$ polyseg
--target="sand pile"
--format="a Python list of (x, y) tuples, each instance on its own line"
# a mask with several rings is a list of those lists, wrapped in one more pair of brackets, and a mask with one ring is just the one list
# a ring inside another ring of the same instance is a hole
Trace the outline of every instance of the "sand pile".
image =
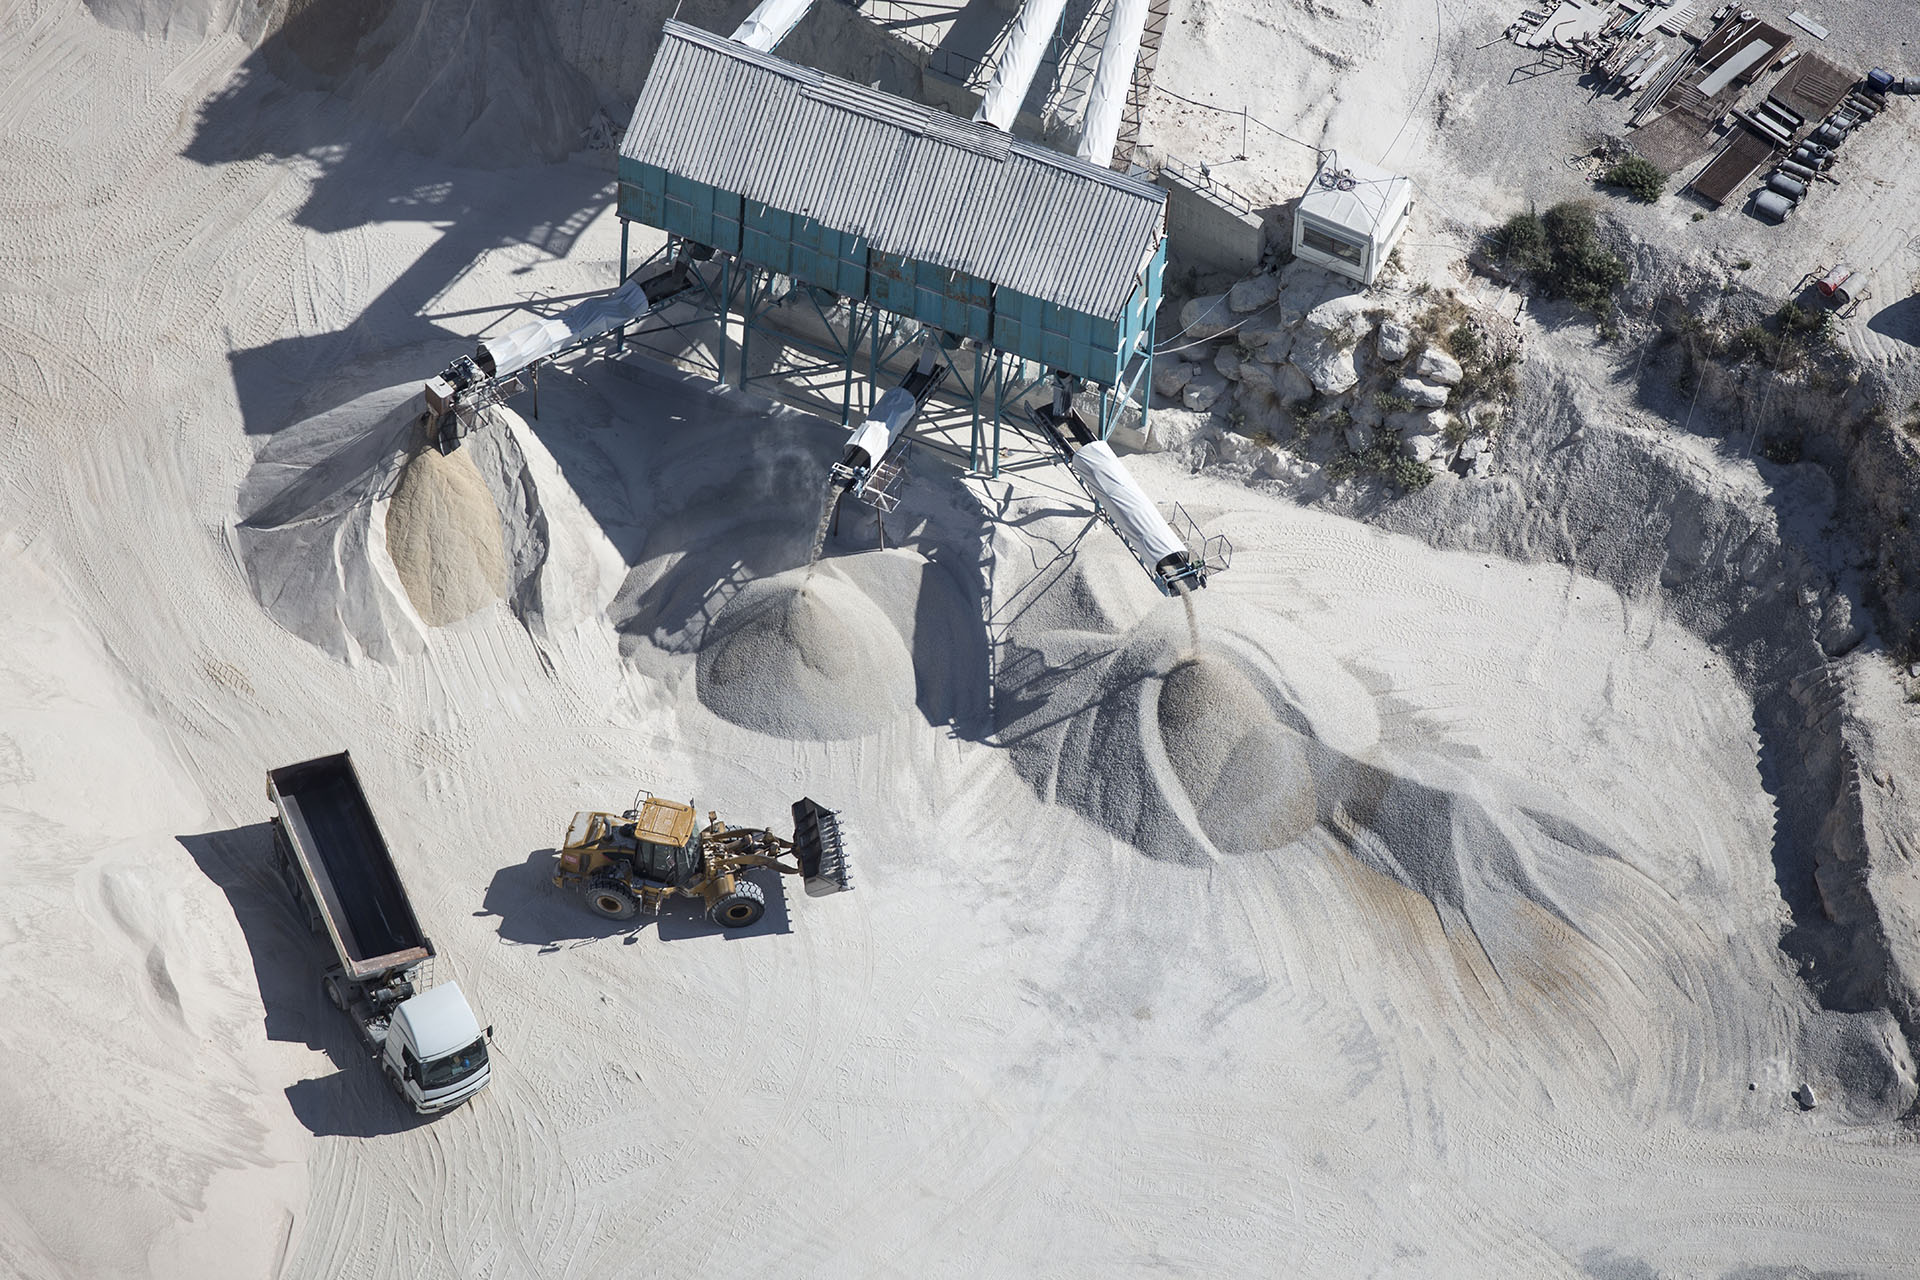
[(386, 513), (387, 549), (413, 607), (427, 624), (439, 627), (465, 618), (506, 595), (507, 570), (499, 519), (493, 498), (467, 450), (445, 455), (429, 446), (418, 450), (401, 472)]
[(1592, 858), (1616, 859), (1612, 848), (1513, 778), (1489, 779), (1427, 754), (1393, 752), (1341, 723), (1365, 720), (1364, 690), (1335, 666), (1289, 644), (1275, 654), (1240, 636), (1221, 632), (1198, 656), (1187, 656), (1185, 628), (1162, 613), (1120, 639), (1056, 632), (1028, 667), (1043, 673), (1025, 688), (1003, 691), (1001, 703), (1022, 717), (1002, 734), (1035, 790), (1076, 809), (1151, 857), (1192, 862), (1307, 845), (1349, 858), (1427, 897), (1449, 929), (1467, 928), (1493, 951), (1517, 935), (1516, 914), (1540, 911), (1571, 925), (1564, 901), (1593, 875)]
[(896, 718), (915, 701), (916, 680), (912, 658), (898, 629), (866, 595), (825, 566), (810, 573), (800, 569), (747, 583), (716, 617), (696, 663), (698, 696), (710, 710), (736, 724), (786, 738), (844, 739), (868, 734)]
[(1317, 817), (1314, 780), (1306, 737), (1277, 721), (1267, 700), (1232, 661), (1216, 655), (1204, 654), (1176, 665), (1160, 684), (1155, 710), (1161, 746), (1207, 837), (1224, 852), (1236, 853), (1283, 847), (1311, 831)]
[(425, 634), (386, 553), (387, 524), (381, 516), (381, 498), (418, 439), (421, 406), (417, 382), (370, 393), (280, 430), (261, 448), (239, 489), (235, 538), (257, 599), (276, 622), (337, 658), (388, 661), (421, 648)]

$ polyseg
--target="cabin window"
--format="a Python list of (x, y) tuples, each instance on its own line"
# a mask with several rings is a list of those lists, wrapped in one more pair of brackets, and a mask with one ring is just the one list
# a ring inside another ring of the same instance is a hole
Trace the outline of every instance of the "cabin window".
[(1304, 224), (1302, 230), (1302, 242), (1305, 247), (1326, 255), (1338, 258), (1357, 267), (1363, 264), (1364, 248), (1361, 244), (1329, 234), (1310, 224)]
[(484, 1036), (460, 1050), (429, 1062), (419, 1074), (419, 1081), (424, 1091), (449, 1087), (474, 1074), (487, 1065), (488, 1055)]

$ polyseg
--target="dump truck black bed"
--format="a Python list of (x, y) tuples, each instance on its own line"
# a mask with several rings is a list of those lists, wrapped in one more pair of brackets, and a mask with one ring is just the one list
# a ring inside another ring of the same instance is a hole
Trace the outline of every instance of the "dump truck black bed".
[(269, 791), (280, 813), (279, 834), (305, 882), (348, 975), (358, 980), (417, 963), (432, 954), (431, 944), (422, 931), (347, 753), (343, 753), (269, 771)]

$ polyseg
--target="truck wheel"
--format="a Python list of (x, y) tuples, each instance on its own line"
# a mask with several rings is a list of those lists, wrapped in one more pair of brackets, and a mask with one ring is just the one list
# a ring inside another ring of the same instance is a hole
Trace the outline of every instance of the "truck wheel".
[(337, 981), (330, 976), (323, 978), (322, 983), (323, 989), (329, 1001), (338, 1009), (344, 1012), (349, 1008), (344, 992)]
[(758, 884), (736, 878), (734, 890), (714, 904), (708, 914), (711, 921), (725, 928), (737, 929), (752, 925), (761, 918), (765, 910), (764, 893)]
[(588, 886), (584, 896), (589, 909), (606, 918), (616, 920), (628, 920), (638, 913), (638, 902), (632, 891), (624, 884), (610, 878), (596, 880)]

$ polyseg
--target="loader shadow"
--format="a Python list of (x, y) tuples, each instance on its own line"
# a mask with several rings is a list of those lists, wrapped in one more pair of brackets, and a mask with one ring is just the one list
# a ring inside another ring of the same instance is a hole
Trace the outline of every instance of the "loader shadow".
[(331, 1005), (321, 990), (320, 976), (333, 959), (325, 941), (311, 933), (293, 905), (273, 862), (271, 824), (263, 822), (231, 829), (175, 837), (208, 879), (225, 894), (252, 956), (268, 1039), (303, 1044), (326, 1055), (338, 1069), (330, 1075), (297, 1081), (284, 1090), (296, 1117), (315, 1136), (371, 1137), (407, 1131), (428, 1122), (394, 1097), (349, 1020)]
[(725, 929), (708, 921), (698, 899), (678, 898), (671, 900), (657, 917), (642, 914), (624, 922), (608, 919), (592, 912), (578, 896), (551, 883), (556, 850), (550, 847), (533, 850), (521, 864), (502, 867), (493, 875), (476, 918), (495, 918), (498, 937), (508, 944), (538, 947), (542, 955), (618, 940), (627, 945), (635, 944), (650, 927), (662, 941), (673, 941), (718, 935), (733, 941), (791, 932), (785, 878), (763, 873), (752, 877), (765, 893), (767, 910), (757, 923), (742, 929)]

